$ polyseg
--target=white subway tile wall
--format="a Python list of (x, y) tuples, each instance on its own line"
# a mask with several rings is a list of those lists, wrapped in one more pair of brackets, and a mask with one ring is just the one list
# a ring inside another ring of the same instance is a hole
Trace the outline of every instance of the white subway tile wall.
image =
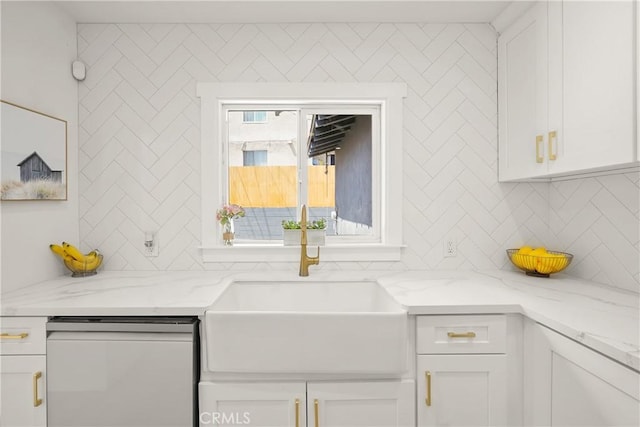
[[(118, 270), (253, 269), (297, 269), (297, 263), (202, 263), (197, 249), (200, 243), (200, 214), (199, 99), (194, 95), (197, 81), (288, 82), (404, 82), (409, 86), (404, 111), (403, 219), (405, 248), (400, 263), (321, 263), (318, 269), (477, 269), (510, 268), (504, 249), (525, 244), (556, 244), (570, 251), (575, 241), (561, 242), (560, 209), (552, 210), (557, 194), (571, 198), (560, 190), (564, 184), (497, 184), (496, 34), (488, 24), (315, 24), (231, 24), (227, 25), (141, 24), (78, 24), (78, 54), (88, 67), (87, 79), (80, 84), (80, 229), (83, 245), (100, 248), (106, 255), (105, 269)], [(574, 272), (614, 285), (638, 289), (638, 267), (628, 273), (635, 282), (621, 283), (607, 262), (585, 265), (578, 258)], [(156, 259), (143, 257), (143, 231), (158, 230), (160, 254)], [(600, 250), (615, 254), (622, 240), (591, 230)], [(443, 258), (443, 241), (453, 236), (458, 245), (457, 257)], [(592, 198), (605, 198), (595, 186), (590, 186)], [(638, 239), (629, 243), (638, 258)], [(638, 218), (637, 198), (631, 214)], [(638, 191), (638, 179), (629, 182)]]

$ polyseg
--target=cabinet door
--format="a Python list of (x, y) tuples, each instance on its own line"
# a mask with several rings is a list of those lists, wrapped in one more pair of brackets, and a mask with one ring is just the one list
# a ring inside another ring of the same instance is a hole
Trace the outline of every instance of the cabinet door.
[(617, 1), (575, 1), (553, 2), (549, 4), (550, 57), (549, 68), (550, 100), (549, 131), (557, 131), (557, 141), (551, 141), (547, 155), (550, 173), (560, 173), (627, 163), (635, 161), (635, 20), (634, 5), (631, 0)]
[(547, 101), (548, 91), (547, 48), (547, 2), (540, 2), (534, 6), (523, 16), (500, 35), (498, 42), (499, 149), (499, 180), (503, 181), (534, 177), (547, 173), (547, 165), (545, 158), (548, 108)]
[(507, 385), (506, 378), (507, 360), (505, 355), (422, 355), (417, 357), (417, 366), (418, 384), (417, 388), (418, 426), (487, 426), (506, 425), (507, 415)]
[(200, 426), (223, 426), (248, 425), (259, 427), (301, 427), (306, 426), (306, 388), (304, 382), (284, 383), (225, 383), (199, 382), (199, 416)]
[(530, 409), (531, 417), (525, 420), (531, 425), (572, 426), (594, 425), (601, 426), (640, 426), (640, 374), (580, 344), (542, 326), (538, 325), (534, 332), (535, 346), (539, 349), (537, 358), (533, 360), (535, 377), (525, 384), (525, 389), (531, 389), (534, 394), (537, 406)]
[(0, 356), (0, 389), (1, 405), (0, 427), (16, 427), (23, 426), (36, 427), (40, 426), (46, 427), (46, 396), (45, 398), (46, 382), (45, 370), (46, 364), (46, 356)]
[(309, 420), (309, 427), (406, 427), (415, 426), (414, 407), (414, 381), (397, 381), (395, 382), (365, 382), (343, 383), (308, 383), (307, 413)]

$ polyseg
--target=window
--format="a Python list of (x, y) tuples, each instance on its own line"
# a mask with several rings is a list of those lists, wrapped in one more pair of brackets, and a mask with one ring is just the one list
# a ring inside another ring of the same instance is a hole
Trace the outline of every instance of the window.
[(250, 166), (267, 166), (267, 156), (268, 150), (246, 150), (242, 152), (243, 156), (243, 167)]
[(267, 116), (266, 111), (244, 111), (243, 114), (243, 123), (263, 123), (267, 121)]
[[(225, 151), (229, 156), (226, 194), (224, 198), (245, 208), (246, 217), (235, 225), (236, 243), (271, 243), (283, 239), (281, 221), (299, 217), (298, 206), (304, 203), (307, 207), (309, 220), (324, 219), (328, 225), (326, 232), (330, 242), (337, 243), (341, 241), (380, 242), (379, 201), (378, 182), (374, 181), (372, 171), (374, 162), (379, 162), (378, 148), (380, 109), (377, 105), (315, 105), (286, 103), (273, 105), (277, 110), (266, 112), (273, 120), (248, 128), (240, 124), (239, 117), (247, 112), (242, 109), (254, 106), (223, 105), (228, 121)], [(259, 171), (252, 167), (258, 152), (264, 161)], [(238, 161), (242, 149), (242, 164)]]
[[(386, 261), (399, 259), (402, 242), (401, 222), (392, 219), (401, 216), (402, 196), (402, 98), (406, 92), (405, 84), (339, 84), (323, 83), (243, 84), (199, 83), (198, 88), (202, 113), (202, 248), (204, 261), (296, 261), (295, 248), (283, 248), (280, 221), (299, 217), (299, 206), (304, 203), (308, 206), (310, 217), (321, 216), (329, 223), (327, 245), (322, 251), (324, 261)], [(229, 251), (221, 246), (220, 228), (211, 213), (227, 202), (242, 204), (247, 211), (247, 216), (236, 222), (236, 245)], [(245, 126), (246, 119), (258, 112), (263, 113), (264, 122)], [(253, 167), (258, 151), (263, 167)]]

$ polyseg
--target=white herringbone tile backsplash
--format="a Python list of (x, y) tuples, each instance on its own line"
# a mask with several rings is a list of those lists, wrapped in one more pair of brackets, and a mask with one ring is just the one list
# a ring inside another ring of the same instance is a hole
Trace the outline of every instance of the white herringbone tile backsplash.
[[(562, 184), (497, 184), (496, 34), (489, 25), (383, 24), (317, 24), (146, 25), (84, 24), (78, 26), (79, 57), (88, 65), (87, 79), (80, 85), (80, 209), (82, 245), (86, 248), (98, 247), (106, 253), (106, 269), (243, 269), (266, 268), (295, 270), (296, 264), (202, 264), (197, 247), (200, 243), (199, 101), (194, 94), (197, 81), (405, 82), (409, 87), (404, 110), (404, 238), (407, 246), (399, 263), (322, 263), (321, 269), (369, 268), (410, 269), (460, 268), (467, 269), (504, 268), (508, 263), (503, 249), (524, 244), (544, 244), (552, 237), (548, 227), (550, 215), (558, 225), (564, 218), (562, 209), (549, 210), (550, 196), (572, 197)], [(583, 275), (609, 283), (619, 279), (604, 262), (585, 268), (579, 260), (574, 270)], [(159, 230), (160, 257), (143, 257), (143, 231)], [(607, 236), (593, 229), (590, 255), (595, 256), (594, 240), (601, 242), (598, 251), (616, 252), (620, 238), (607, 243)], [(443, 258), (443, 240), (453, 236), (458, 242), (458, 257)], [(626, 264), (637, 285), (638, 272)], [(590, 196), (603, 199), (604, 195), (594, 188)], [(638, 253), (638, 239), (628, 243)], [(559, 225), (553, 231), (576, 229)], [(637, 187), (639, 181), (624, 177)]]
[(570, 267), (573, 274), (587, 279), (635, 291), (639, 291), (640, 272), (640, 173), (627, 173), (551, 183), (550, 196), (550, 222), (555, 246), (574, 254), (574, 264)]

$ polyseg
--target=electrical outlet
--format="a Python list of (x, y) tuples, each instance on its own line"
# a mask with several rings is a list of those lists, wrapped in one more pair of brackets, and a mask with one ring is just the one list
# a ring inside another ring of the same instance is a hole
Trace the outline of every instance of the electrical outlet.
[(443, 255), (445, 257), (453, 257), (457, 256), (457, 245), (456, 240), (454, 237), (450, 236), (444, 240)]
[(151, 232), (144, 232), (144, 255), (147, 257), (157, 257), (159, 254), (159, 249), (157, 233)]

